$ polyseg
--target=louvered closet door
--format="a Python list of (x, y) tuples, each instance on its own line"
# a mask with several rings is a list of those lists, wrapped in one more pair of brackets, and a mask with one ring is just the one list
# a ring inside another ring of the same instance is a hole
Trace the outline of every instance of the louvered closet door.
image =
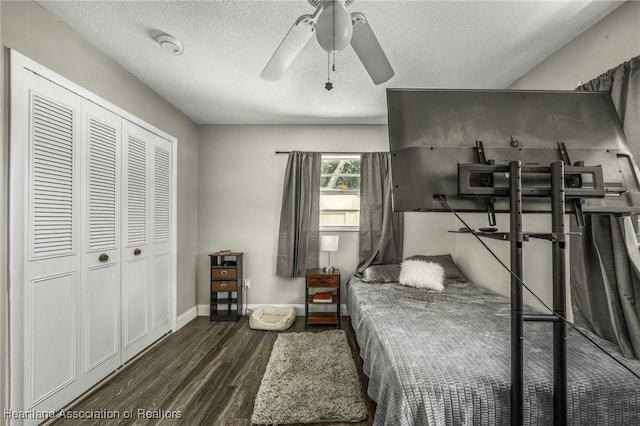
[(153, 134), (123, 119), (123, 188), (122, 230), (123, 234), (122, 265), (122, 349), (123, 363), (128, 360), (151, 343), (150, 324), (150, 299), (152, 254), (150, 250), (151, 244), (151, 225), (149, 220), (150, 212), (153, 207), (150, 192), (150, 176), (151, 158), (150, 154), (153, 150)]
[[(175, 264), (174, 178), (173, 138), (150, 126), (16, 52), (11, 50), (9, 184), (9, 257), (10, 407), (16, 412), (29, 411), (47, 412), (63, 408), (170, 330), (174, 322)], [(41, 423), (39, 418), (14, 423), (28, 425)]]
[(120, 194), (121, 118), (113, 113), (89, 101), (83, 101), (83, 126), (84, 140), (82, 156), (82, 210), (82, 287), (83, 368), (85, 389), (92, 386), (118, 367), (121, 363), (120, 348), (120, 273)]
[(172, 148), (171, 143), (123, 119), (123, 140), (124, 144), (123, 167), (124, 186), (122, 227), (123, 233), (122, 315), (123, 333), (123, 361), (127, 360), (171, 329), (171, 288), (173, 275), (171, 258), (172, 228)]
[(12, 256), (24, 256), (24, 282), (15, 284), (24, 286), (24, 338), (24, 408), (40, 410), (59, 408), (77, 396), (82, 390), (80, 362), (80, 261), (81, 257), (79, 193), (80, 123), (81, 98), (71, 92), (31, 73), (28, 77), (30, 90), (25, 91), (29, 113), (24, 113), (29, 137), (19, 149), (27, 148), (25, 155), (27, 164), (23, 192), (25, 218), (24, 253), (12, 252)]
[(151, 188), (152, 202), (150, 211), (151, 235), (151, 251), (152, 255), (150, 299), (151, 303), (150, 314), (151, 339), (155, 340), (171, 330), (171, 288), (173, 272), (171, 259), (172, 225), (172, 211), (171, 207), (172, 193), (172, 144), (166, 140), (154, 135), (151, 156)]

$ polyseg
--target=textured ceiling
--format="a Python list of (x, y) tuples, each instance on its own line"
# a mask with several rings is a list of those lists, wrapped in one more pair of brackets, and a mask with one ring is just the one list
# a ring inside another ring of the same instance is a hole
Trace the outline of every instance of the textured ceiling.
[[(282, 79), (276, 82), (260, 80), (259, 74), (297, 17), (315, 10), (306, 0), (279, 1), (37, 1), (40, 5), (81, 35), (199, 124), (340, 123), (386, 123), (385, 88), (506, 88), (514, 81), (621, 4), (616, 1), (355, 1), (347, 10), (362, 12), (368, 19), (397, 74), (386, 83), (375, 87), (351, 47), (337, 54), (336, 71), (331, 77), (335, 89), (327, 92), (324, 87), (327, 77), (327, 56), (313, 37)], [(184, 55), (172, 56), (161, 49), (149, 35), (158, 30), (174, 35), (183, 42)]]

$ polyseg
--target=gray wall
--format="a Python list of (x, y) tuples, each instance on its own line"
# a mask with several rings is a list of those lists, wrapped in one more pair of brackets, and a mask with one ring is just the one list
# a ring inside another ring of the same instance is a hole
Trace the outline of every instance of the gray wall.
[[(382, 125), (312, 125), (272, 126), (209, 125), (200, 127), (199, 169), (198, 301), (200, 305), (207, 304), (209, 299), (208, 253), (223, 249), (242, 251), (246, 254), (244, 275), (252, 280), (248, 296), (248, 304), (303, 304), (304, 282), (303, 278), (287, 279), (274, 276), (284, 173), (288, 155), (276, 155), (275, 151), (302, 150), (307, 151), (336, 152), (388, 151), (387, 127)], [(454, 228), (455, 223), (449, 214), (410, 213), (406, 215), (405, 255), (453, 253), (455, 240), (447, 231)], [(358, 232), (340, 232), (339, 253), (331, 255), (332, 265), (341, 269), (343, 284), (354, 271), (358, 260)], [(321, 253), (321, 266), (326, 264), (326, 254)]]
[[(456, 234), (455, 249), (455, 261), (470, 280), (479, 285), (506, 296), (510, 296), (510, 275), (472, 235)], [(532, 239), (524, 244), (523, 275), (523, 282), (548, 306), (552, 306), (552, 285), (551, 244), (545, 241)], [(523, 229), (528, 232), (550, 232), (551, 228), (550, 215), (523, 215)], [(506, 266), (510, 266), (510, 246), (507, 242), (485, 239), (484, 241)], [(487, 214), (465, 213), (460, 216), (474, 229), (488, 226)], [(524, 303), (543, 311), (545, 306), (532, 296), (526, 289), (523, 294)], [(498, 228), (502, 231), (509, 231), (509, 214), (498, 214), (496, 218)], [(567, 311), (569, 320), (573, 319), (570, 300)], [(567, 258), (566, 266), (567, 272), (567, 283), (569, 279)], [(569, 300), (569, 288), (567, 288), (567, 300)], [(569, 222), (564, 224), (568, 230)]]
[(585, 83), (612, 68), (640, 54), (640, 1), (628, 1), (570, 42), (511, 85), (509, 89), (550, 90), (572, 90), (581, 83)]
[[(195, 305), (195, 265), (197, 228), (197, 160), (198, 140), (197, 125), (136, 78), (34, 2), (28, 1), (15, 2), (1, 1), (2, 14), (1, 30), (3, 46), (12, 48), (58, 73), (68, 79), (153, 125), (178, 139), (178, 156), (177, 160), (178, 180), (177, 246), (178, 252), (178, 315), (191, 308)], [(6, 82), (8, 71), (6, 66), (3, 70)], [(6, 190), (1, 199), (6, 203)], [(4, 137), (4, 148), (9, 143)], [(3, 175), (7, 172), (4, 164)]]
[[(9, 396), (8, 363), (8, 301), (7, 252), (7, 201), (6, 203), (8, 168), (6, 164), (7, 154), (6, 133), (7, 111), (6, 104), (7, 100), (4, 96), (5, 90), (5, 81), (2, 77), (5, 61), (4, 48), (0, 52), (0, 141), (0, 180), (0, 414), (9, 407), (8, 400)], [(9, 424), (4, 416), (0, 416), (0, 425)], [(2, 47), (2, 34), (0, 30), (0, 47)], [(2, 7), (0, 7), (0, 23), (2, 19)]]

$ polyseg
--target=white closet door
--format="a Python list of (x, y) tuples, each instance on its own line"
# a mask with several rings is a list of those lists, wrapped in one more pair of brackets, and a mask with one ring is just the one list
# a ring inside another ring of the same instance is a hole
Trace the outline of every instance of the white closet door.
[(171, 258), (172, 200), (172, 143), (155, 135), (151, 155), (151, 186), (152, 204), (150, 221), (152, 226), (151, 238), (152, 274), (150, 293), (151, 308), (150, 313), (151, 341), (156, 340), (171, 329), (171, 301), (172, 279), (173, 275)]
[(172, 329), (171, 313), (173, 272), (171, 259), (172, 239), (172, 147), (170, 142), (123, 119), (124, 155), (123, 159), (124, 175), (123, 242), (122, 309), (123, 321), (123, 362), (127, 360), (154, 341)]
[(150, 154), (153, 150), (153, 134), (123, 119), (123, 174), (124, 184), (122, 226), (123, 235), (122, 266), (123, 270), (122, 279), (122, 350), (124, 363), (151, 343), (150, 326), (150, 298), (152, 254), (150, 249), (151, 245), (151, 225), (149, 219), (152, 202), (150, 195), (150, 176), (151, 158)]
[[(11, 73), (9, 214), (10, 386), (10, 408), (17, 411), (35, 410), (41, 412), (61, 409), (170, 330), (175, 319), (175, 221), (174, 138), (152, 127), (16, 52), (11, 50)], [(40, 419), (31, 419), (17, 424), (38, 424)]]
[[(24, 146), (13, 145), (12, 149), (25, 150), (26, 161), (21, 167), (26, 167), (24, 186), (24, 219), (12, 217), (12, 227), (22, 220), (26, 221), (25, 232), (23, 281), (12, 284), (24, 286), (24, 409), (46, 410), (58, 408), (69, 402), (81, 392), (79, 304), (80, 290), (80, 238), (79, 183), (80, 125), (81, 97), (31, 73), (27, 78), (29, 89), (19, 95), (27, 97), (28, 114), (24, 114), (27, 133)], [(23, 255), (13, 251), (14, 256)]]
[(84, 139), (82, 158), (82, 200), (82, 257), (83, 359), (84, 387), (89, 388), (121, 365), (120, 348), (120, 226), (120, 195), (121, 117), (89, 101), (83, 101), (83, 117)]

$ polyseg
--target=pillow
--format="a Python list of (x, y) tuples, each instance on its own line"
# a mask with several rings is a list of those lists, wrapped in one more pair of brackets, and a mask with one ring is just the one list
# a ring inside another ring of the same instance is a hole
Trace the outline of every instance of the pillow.
[(407, 258), (404, 260), (419, 260), (425, 262), (433, 262), (438, 264), (443, 267), (445, 274), (445, 279), (460, 280), (466, 280), (465, 276), (459, 269), (453, 260), (450, 254), (446, 254), (442, 255), (433, 255), (429, 256), (419, 255), (415, 255)]
[(401, 269), (401, 264), (386, 264), (384, 265), (372, 265), (368, 267), (363, 271), (361, 281), (373, 283), (398, 282)]
[(444, 291), (444, 268), (439, 264), (432, 262), (426, 262), (419, 260), (406, 260), (402, 263), (399, 280), (400, 284), (412, 287), (430, 289), (440, 291)]

